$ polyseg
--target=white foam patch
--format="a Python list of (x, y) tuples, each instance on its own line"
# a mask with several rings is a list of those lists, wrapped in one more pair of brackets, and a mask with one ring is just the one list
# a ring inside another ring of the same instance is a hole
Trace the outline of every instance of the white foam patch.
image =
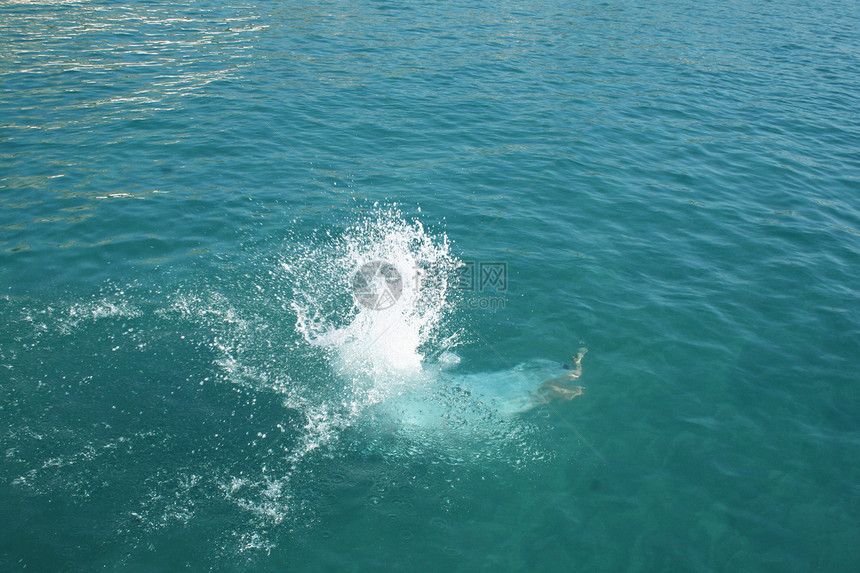
[[(69, 316), (73, 319), (85, 319), (96, 320), (104, 318), (109, 318), (124, 317), (129, 318), (141, 316), (141, 311), (125, 301), (115, 301), (104, 299), (102, 300), (79, 304), (73, 304), (69, 310)], [(125, 294), (120, 291), (120, 295)]]
[(281, 262), (293, 289), (291, 306), (296, 314), (296, 329), (310, 345), (321, 349), (328, 354), (331, 367), (341, 379), (349, 382), (347, 399), (356, 415), (366, 406), (380, 402), (400, 391), (401, 387), (420, 385), (426, 380), (425, 363), (429, 351), (438, 353), (457, 343), (457, 336), (444, 330), (444, 320), (453, 307), (450, 279), (459, 262), (450, 252), (450, 243), (445, 235), (432, 236), (418, 220), (407, 221), (395, 208), (380, 210), (349, 229), (340, 237), (326, 237), (326, 244), (313, 245)]

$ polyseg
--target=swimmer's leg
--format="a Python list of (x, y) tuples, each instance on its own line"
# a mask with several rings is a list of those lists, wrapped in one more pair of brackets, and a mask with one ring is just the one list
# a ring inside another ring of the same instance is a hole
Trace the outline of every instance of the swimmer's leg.
[(563, 379), (556, 378), (543, 383), (536, 393), (539, 401), (545, 403), (557, 399), (560, 401), (568, 401), (582, 395), (585, 388), (581, 386), (577, 386), (568, 384), (567, 379)]
[(539, 400), (543, 402), (548, 402), (554, 399), (558, 399), (561, 401), (568, 401), (583, 394), (584, 388), (581, 386), (573, 386), (568, 383), (580, 378), (582, 371), (582, 367), (581, 362), (588, 349), (580, 348), (578, 354), (572, 358), (575, 366), (564, 375), (545, 381), (537, 391), (536, 394)]

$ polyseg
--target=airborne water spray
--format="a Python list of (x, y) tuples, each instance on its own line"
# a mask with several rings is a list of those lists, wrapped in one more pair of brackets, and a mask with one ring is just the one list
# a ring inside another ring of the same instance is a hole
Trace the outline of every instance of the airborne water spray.
[(296, 328), (307, 343), (324, 351), (337, 375), (348, 382), (355, 409), (383, 400), (401, 386), (425, 382), (427, 358), (449, 350), (456, 342), (458, 335), (447, 326), (446, 320), (456, 305), (450, 279), (460, 263), (451, 253), (447, 236), (429, 234), (419, 220), (406, 220), (395, 207), (378, 209), (336, 237), (328, 235), (325, 242), (306, 247), (281, 264), (290, 276), (293, 287), (292, 308), (296, 314)]

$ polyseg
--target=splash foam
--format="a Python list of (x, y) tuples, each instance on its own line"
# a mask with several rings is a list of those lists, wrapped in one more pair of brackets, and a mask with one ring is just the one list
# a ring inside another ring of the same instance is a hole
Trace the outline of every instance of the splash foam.
[(307, 248), (282, 266), (291, 276), (294, 287), (291, 305), (297, 316), (296, 329), (309, 344), (323, 349), (329, 353), (333, 367), (340, 377), (350, 381), (357, 398), (366, 405), (380, 401), (403, 384), (419, 384), (424, 376), (423, 365), (429, 355), (446, 351), (456, 342), (457, 336), (444, 332), (443, 321), (453, 306), (449, 278), (460, 263), (451, 253), (447, 236), (429, 234), (419, 220), (407, 221), (395, 207), (380, 209), (346, 230), (340, 237), (327, 236), (328, 243)]

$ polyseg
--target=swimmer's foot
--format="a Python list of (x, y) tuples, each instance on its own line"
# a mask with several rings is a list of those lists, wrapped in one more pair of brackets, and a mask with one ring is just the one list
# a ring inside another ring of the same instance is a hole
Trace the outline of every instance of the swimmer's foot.
[(582, 368), (581, 361), (587, 352), (587, 349), (583, 348), (580, 348), (578, 354), (572, 357), (574, 364), (574, 368), (569, 371), (567, 375), (570, 380), (574, 380), (579, 378), (582, 373)]

